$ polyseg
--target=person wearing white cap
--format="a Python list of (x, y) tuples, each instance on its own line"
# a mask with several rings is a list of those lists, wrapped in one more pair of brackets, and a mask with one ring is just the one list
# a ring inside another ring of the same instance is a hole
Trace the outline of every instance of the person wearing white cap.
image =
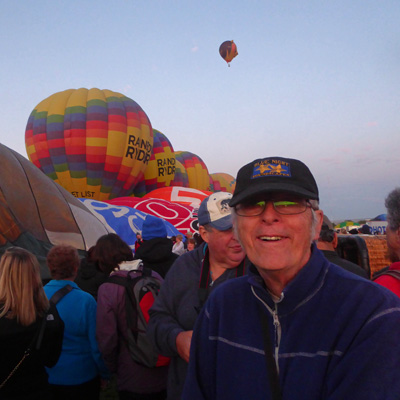
[(148, 326), (148, 335), (160, 353), (171, 358), (167, 389), (168, 399), (180, 399), (185, 379), (189, 357), (191, 336), (194, 325), (198, 315), (210, 292), (224, 281), (244, 274), (247, 270), (244, 251), (234, 236), (232, 225), (232, 218), (229, 203), (233, 195), (225, 192), (215, 192), (203, 200), (198, 211), (199, 232), (204, 242), (197, 248), (180, 256), (171, 267), (161, 288), (159, 295), (150, 311), (150, 320)]

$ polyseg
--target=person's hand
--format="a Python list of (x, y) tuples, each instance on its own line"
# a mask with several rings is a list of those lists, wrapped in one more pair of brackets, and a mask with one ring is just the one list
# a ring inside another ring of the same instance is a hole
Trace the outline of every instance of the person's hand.
[(187, 362), (189, 362), (190, 348), (191, 340), (193, 332), (192, 330), (190, 331), (185, 331), (178, 334), (176, 338), (176, 345), (178, 353), (182, 359), (186, 361)]

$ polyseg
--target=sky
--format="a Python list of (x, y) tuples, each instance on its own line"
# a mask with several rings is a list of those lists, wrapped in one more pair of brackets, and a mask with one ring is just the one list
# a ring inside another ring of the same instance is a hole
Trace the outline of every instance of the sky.
[[(26, 157), (25, 132), (28, 117), (37, 104), (54, 93), (68, 89), (89, 88), (107, 89), (122, 93), (137, 102), (147, 114), (153, 127), (166, 135), (175, 150), (192, 152), (203, 160), (210, 173), (225, 172), (235, 177), (240, 167), (258, 158), (280, 156), (299, 159), (310, 168), (319, 186), (321, 207), (331, 220), (372, 218), (385, 212), (384, 199), (390, 191), (399, 186), (400, 156), (400, 0), (235, 0), (203, 1), (181, 0), (99, 0), (59, 1), (0, 0), (0, 88), (0, 142)], [(235, 40), (239, 54), (228, 67), (217, 51), (225, 40)]]

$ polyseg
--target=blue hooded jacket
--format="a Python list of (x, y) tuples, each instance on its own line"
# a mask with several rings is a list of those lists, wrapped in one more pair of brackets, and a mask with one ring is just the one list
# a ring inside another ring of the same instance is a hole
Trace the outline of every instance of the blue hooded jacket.
[(274, 302), (265, 287), (263, 280), (252, 265), (249, 276), (227, 281), (213, 292), (197, 320), (192, 341), (189, 367), (182, 399), (230, 399), (271, 399), (271, 392), (266, 365), (259, 310), (259, 303), (267, 316), (273, 347), (272, 351), (279, 374), (279, 382), (284, 400), (347, 400), (362, 399), (387, 400), (400, 398), (400, 342), (399, 338), (400, 316), (400, 300), (394, 294), (370, 281), (348, 272), (326, 260), (320, 251), (313, 245), (311, 259), (285, 288), (278, 302)]

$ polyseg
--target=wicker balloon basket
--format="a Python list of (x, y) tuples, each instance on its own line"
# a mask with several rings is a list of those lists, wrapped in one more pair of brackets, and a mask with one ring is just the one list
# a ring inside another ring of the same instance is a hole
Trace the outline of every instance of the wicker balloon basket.
[(384, 236), (380, 235), (378, 236), (374, 236), (366, 235), (366, 237), (364, 238), (368, 251), (370, 270), (371, 276), (376, 272), (389, 265), (390, 263), (386, 239), (386, 235)]
[(370, 277), (376, 272), (389, 265), (390, 261), (388, 254), (386, 239), (386, 235), (338, 235), (338, 246), (337, 251), (341, 257), (357, 264), (367, 271)]

